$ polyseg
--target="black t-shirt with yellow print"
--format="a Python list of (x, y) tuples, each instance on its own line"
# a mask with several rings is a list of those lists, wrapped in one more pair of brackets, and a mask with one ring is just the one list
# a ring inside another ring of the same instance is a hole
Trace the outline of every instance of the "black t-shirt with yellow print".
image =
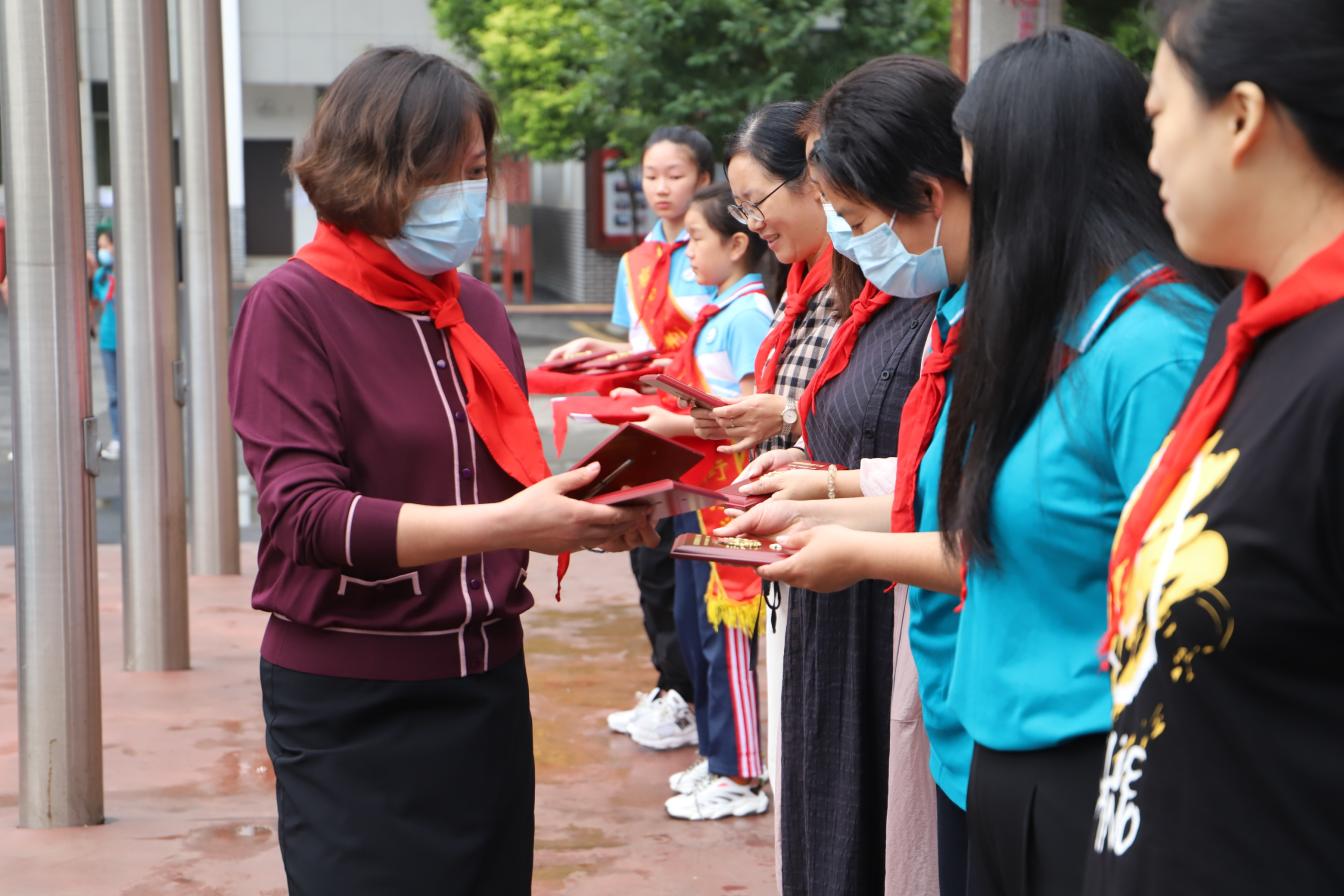
[[(1261, 338), (1221, 422), (1158, 514), (1136, 559), (1124, 601), (1121, 648), (1111, 673), (1116, 716), (1098, 794), (1086, 892), (1091, 896), (1194, 896), (1236, 894), (1344, 895), (1344, 304), (1342, 299)], [(1226, 330), (1240, 307), (1240, 291), (1219, 310), (1196, 385), (1222, 355)]]

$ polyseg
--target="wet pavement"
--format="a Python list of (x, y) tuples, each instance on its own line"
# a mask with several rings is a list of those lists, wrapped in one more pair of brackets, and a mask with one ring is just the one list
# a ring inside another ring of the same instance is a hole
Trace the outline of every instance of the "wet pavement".
[[(183, 673), (123, 672), (119, 553), (114, 545), (99, 548), (106, 824), (83, 829), (29, 830), (17, 829), (17, 688), (12, 548), (0, 548), (0, 894), (18, 896), (279, 896), (286, 892), (275, 834), (274, 778), (264, 744), (257, 673), (257, 645), (266, 619), (248, 607), (255, 547), (245, 546), (243, 577), (194, 577), (191, 582), (192, 670)], [(560, 605), (553, 602), (554, 560), (534, 556), (531, 581), (539, 604), (525, 616), (538, 767), (535, 894), (675, 896), (772, 893), (773, 875), (772, 815), (716, 822), (686, 823), (665, 817), (666, 777), (691, 763), (694, 751), (650, 752), (606, 730), (605, 713), (631, 704), (633, 691), (650, 685), (648, 650), (625, 556), (585, 554), (575, 557)]]
[[(0, 896), (281, 896), (286, 888), (275, 836), (274, 780), (264, 744), (257, 673), (257, 649), (266, 619), (248, 605), (256, 547), (245, 544), (241, 577), (193, 577), (190, 584), (192, 669), (186, 673), (123, 672), (118, 465), (106, 463), (97, 482), (106, 824), (88, 829), (18, 830), (17, 686), (13, 554), (13, 538), (8, 319), (0, 309)], [(530, 581), (539, 600), (525, 618), (538, 764), (535, 894), (676, 896), (773, 893), (773, 816), (700, 823), (673, 821), (663, 813), (667, 776), (693, 762), (693, 750), (653, 753), (606, 731), (605, 713), (631, 706), (634, 692), (654, 683), (633, 583), (625, 556), (576, 555), (561, 605), (553, 602), (554, 561), (534, 556)], [(538, 362), (549, 347), (572, 337), (601, 333), (603, 309), (534, 308), (510, 309), (529, 366)], [(531, 401), (553, 470), (565, 470), (611, 430), (602, 425), (574, 423), (564, 456), (553, 455), (549, 398), (537, 395)], [(105, 396), (98, 356), (91, 352), (90, 365), (95, 407), (106, 434)], [(243, 529), (244, 539), (256, 540), (256, 525)]]

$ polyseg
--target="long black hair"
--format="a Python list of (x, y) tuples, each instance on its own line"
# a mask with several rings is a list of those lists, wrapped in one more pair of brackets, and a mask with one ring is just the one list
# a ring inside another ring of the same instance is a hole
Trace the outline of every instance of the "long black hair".
[[(963, 184), (960, 138), (952, 126), (953, 111), (964, 91), (964, 84), (947, 66), (918, 56), (892, 55), (873, 59), (842, 77), (819, 99), (810, 116), (811, 126), (818, 135), (809, 157), (813, 170), (833, 190), (886, 211), (914, 215), (928, 209), (926, 178), (946, 178)], [(857, 263), (837, 257), (833, 262), (833, 283), (838, 301), (846, 305), (862, 291), (866, 279)]]
[(999, 51), (980, 67), (953, 115), (956, 128), (972, 146), (970, 259), (966, 304), (937, 506), (947, 543), (993, 561), (990, 521), (991, 497), (1001, 466), (1044, 403), (1059, 370), (1060, 336), (1105, 279), (1139, 251), (1148, 251), (1210, 295), (1221, 295), (1225, 284), (1181, 255), (1162, 213), (1156, 177), (1146, 167), (1152, 136), (1144, 114), (1145, 78), (1133, 64), (1100, 39), (1070, 28), (1049, 31)]
[(1214, 102), (1225, 96), (1239, 81), (1257, 83), (1271, 102), (1284, 108), (1321, 162), (1338, 175), (1344, 175), (1344, 3), (1339, 0), (1294, 0), (1288, 3), (1273, 3), (1262, 0), (1164, 0), (1164, 38), (1207, 101)]
[[(725, 170), (734, 157), (740, 154), (751, 157), (769, 173), (787, 184), (784, 189), (794, 191), (801, 189), (807, 169), (806, 144), (803, 127), (809, 115), (810, 104), (800, 101), (782, 101), (765, 105), (748, 114), (739, 126), (724, 142), (724, 162)], [(787, 270), (777, 262), (763, 266), (763, 276), (767, 292), (773, 302), (777, 302), (783, 292)]]
[(953, 112), (964, 91), (964, 83), (945, 65), (918, 56), (892, 55), (873, 59), (841, 78), (819, 99), (815, 112), (819, 134), (809, 159), (828, 184), (847, 196), (890, 212), (912, 215), (923, 213), (929, 207), (924, 180), (945, 178), (963, 184), (961, 141), (952, 123)]

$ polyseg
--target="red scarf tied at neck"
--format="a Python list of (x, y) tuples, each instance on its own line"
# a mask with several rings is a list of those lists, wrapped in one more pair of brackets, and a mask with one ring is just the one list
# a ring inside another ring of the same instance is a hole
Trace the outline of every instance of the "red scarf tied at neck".
[(359, 231), (342, 231), (326, 222), (320, 222), (314, 240), (300, 249), (296, 257), (372, 304), (400, 312), (429, 315), (437, 328), (444, 329), (466, 391), (466, 412), (471, 425), (502, 470), (525, 487), (550, 476), (536, 423), (522, 388), (494, 349), (466, 322), (459, 301), (461, 284), (455, 269), (430, 279), (410, 270), (391, 251)]
[(768, 332), (757, 354), (755, 365), (755, 387), (757, 392), (769, 392), (773, 391), (781, 358), (796, 321), (808, 307), (813, 297), (830, 283), (832, 271), (833, 247), (827, 242), (816, 264), (808, 269), (802, 261), (793, 263), (788, 273), (784, 313), (778, 323)]
[(1217, 426), (1236, 392), (1240, 370), (1254, 351), (1257, 339), (1342, 298), (1344, 291), (1344, 233), (1329, 246), (1318, 253), (1271, 291), (1259, 275), (1251, 275), (1244, 286), (1242, 304), (1235, 320), (1228, 326), (1224, 353), (1192, 395), (1170, 435), (1159, 460), (1133, 496), (1115, 542), (1109, 566), (1108, 629), (1101, 645), (1102, 656), (1109, 656), (1118, 634), (1124, 599), (1136, 559), (1150, 526)]
[(824, 359), (799, 399), (797, 408), (804, 440), (806, 440), (806, 425), (809, 414), (815, 405), (816, 397), (823, 386), (846, 368), (852, 356), (859, 334), (869, 321), (883, 308), (890, 304), (893, 297), (880, 291), (872, 284), (866, 282), (860, 294), (850, 305), (851, 314), (837, 329), (833, 336)]
[(909, 394), (901, 414), (897, 451), (897, 470), (891, 516), (891, 531), (900, 533), (916, 531), (917, 527), (914, 511), (914, 504), (919, 468), (931, 442), (946, 400), (947, 390), (946, 376), (958, 351), (961, 328), (960, 320), (950, 328), (945, 342), (936, 321), (930, 331), (930, 351), (923, 361), (919, 378)]

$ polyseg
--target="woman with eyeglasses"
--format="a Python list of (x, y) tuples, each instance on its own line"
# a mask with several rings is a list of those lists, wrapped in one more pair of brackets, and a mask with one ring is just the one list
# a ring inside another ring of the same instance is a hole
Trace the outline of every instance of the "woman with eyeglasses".
[[(806, 143), (800, 131), (811, 107), (804, 102), (781, 102), (764, 106), (750, 114), (725, 144), (726, 173), (735, 200), (728, 213), (764, 239), (777, 261), (788, 267), (787, 286), (755, 365), (755, 394), (742, 397), (713, 412), (690, 409), (699, 437), (730, 442), (718, 449), (727, 455), (744, 449), (759, 453), (795, 443), (801, 433), (795, 404), (821, 360), (838, 324), (831, 281), (832, 251), (816, 186), (807, 178)], [(787, 597), (778, 595), (766, 628), (768, 719), (768, 767), (774, 777), (780, 768), (780, 739), (779, 735), (781, 676)]]

